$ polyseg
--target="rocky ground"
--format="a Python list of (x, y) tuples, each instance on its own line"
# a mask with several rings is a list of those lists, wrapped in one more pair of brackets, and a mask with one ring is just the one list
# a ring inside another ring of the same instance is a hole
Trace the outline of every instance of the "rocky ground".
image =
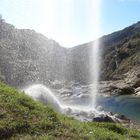
[(115, 80), (105, 81), (101, 81), (99, 84), (99, 94), (103, 95), (104, 96), (121, 95), (129, 95), (140, 96), (140, 70), (139, 72), (140, 66), (135, 67), (137, 68), (132, 69), (128, 72), (125, 75), (124, 73), (124, 78), (120, 80)]
[[(124, 78), (120, 80), (100, 81), (98, 85), (98, 96), (109, 97), (115, 96), (117, 95), (121, 96), (122, 95), (129, 95), (137, 97), (140, 97), (140, 75), (139, 71), (140, 67), (137, 67), (124, 74)], [(50, 87), (58, 98), (59, 98), (60, 102), (69, 105), (74, 105), (78, 106), (82, 104), (83, 105), (89, 105), (89, 101), (92, 95), (91, 94), (94, 90), (94, 86), (93, 84), (87, 85), (82, 85), (78, 83), (70, 82), (72, 83), (64, 83), (57, 81), (55, 81), (51, 83)], [(97, 106), (97, 110), (101, 111), (103, 113), (101, 113), (96, 116), (92, 116), (93, 120), (93, 121), (106, 122), (110, 122), (121, 123), (125, 126), (129, 127), (130, 128), (140, 129), (140, 124), (139, 124), (136, 122), (132, 121), (122, 114), (123, 115), (119, 115), (111, 112), (104, 112), (104, 111), (103, 107), (99, 106)], [(77, 113), (73, 112), (74, 113), (70, 112), (72, 110), (69, 110), (69, 112), (73, 117), (74, 115), (77, 117), (81, 116), (86, 120), (85, 118), (88, 117), (91, 119), (90, 115), (93, 113), (89, 114), (82, 111), (81, 111)]]
[[(98, 88), (98, 96), (102, 96), (107, 97), (117, 95), (129, 95), (140, 96), (140, 70), (139, 72), (140, 66), (138, 66), (138, 67), (131, 70), (125, 74), (123, 76), (125, 77), (120, 80), (114, 80), (104, 81), (100, 81), (97, 88)], [(82, 84), (72, 82), (70, 83), (64, 83), (57, 81), (53, 81), (49, 86), (55, 93), (56, 91), (56, 96), (61, 97), (60, 100), (65, 100), (69, 99), (69, 101), (74, 99), (83, 98), (90, 98), (91, 94), (91, 91), (94, 91), (94, 84), (84, 85), (80, 85)]]

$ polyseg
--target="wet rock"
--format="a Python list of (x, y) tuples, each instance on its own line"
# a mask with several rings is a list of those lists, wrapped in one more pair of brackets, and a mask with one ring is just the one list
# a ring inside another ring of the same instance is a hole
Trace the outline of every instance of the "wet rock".
[(111, 96), (114, 95), (112, 96), (117, 95), (127, 95), (134, 94), (134, 87), (133, 87), (129, 84), (128, 84), (123, 80), (120, 80), (116, 81), (106, 81), (100, 82), (99, 86), (100, 85), (98, 92), (99, 90), (99, 94), (104, 96), (105, 95)]
[(137, 95), (135, 96), (140, 96), (140, 91), (135, 93)]
[(140, 74), (137, 74), (137, 78), (140, 78)]
[(140, 96), (140, 87), (139, 87), (135, 89), (135, 92), (136, 96)]
[(122, 94), (122, 90), (120, 89), (116, 89), (110, 94), (113, 95), (117, 95)]
[(135, 93), (139, 92), (140, 91), (140, 87), (139, 87), (135, 89)]
[(129, 124), (130, 123), (130, 119), (128, 119), (125, 115), (115, 114), (114, 115), (115, 120), (114, 118), (114, 120), (119, 123), (126, 124), (126, 123)]
[(114, 75), (112, 78), (113, 81), (122, 80), (124, 77), (124, 75)]
[(137, 79), (134, 84), (133, 87), (135, 88), (140, 87), (140, 79)]
[(65, 114), (70, 115), (72, 113), (72, 109), (68, 107), (69, 108), (66, 108), (63, 110)]
[(93, 112), (89, 112), (88, 117), (90, 118), (94, 118), (95, 117), (95, 113)]
[(80, 111), (79, 114), (80, 115), (86, 117), (88, 117), (88, 113), (84, 111)]
[(134, 88), (130, 87), (125, 87), (121, 89), (122, 91), (121, 95), (127, 95), (135, 93), (134, 92)]
[(115, 114), (115, 116), (114, 114), (115, 118), (122, 119), (122, 120), (126, 120), (127, 119), (125, 115)]
[(130, 87), (126, 87), (122, 88), (119, 88), (114, 90), (111, 94), (112, 95), (127, 95), (134, 94), (135, 91), (134, 88)]
[(93, 121), (98, 122), (110, 122), (114, 123), (114, 121), (111, 117), (107, 115), (102, 115), (104, 116), (101, 116), (93, 118)]
[(99, 111), (103, 111), (104, 110), (102, 106), (97, 106), (96, 110), (97, 109)]
[(116, 89), (117, 89), (119, 88), (114, 85), (110, 85), (110, 90), (112, 91)]
[(63, 88), (63, 84), (59, 82), (53, 82), (51, 86), (51, 88), (56, 89), (62, 89)]
[(73, 82), (72, 87), (80, 87), (80, 84), (78, 83), (74, 83)]
[(113, 116), (114, 115), (113, 112), (108, 112), (108, 115)]

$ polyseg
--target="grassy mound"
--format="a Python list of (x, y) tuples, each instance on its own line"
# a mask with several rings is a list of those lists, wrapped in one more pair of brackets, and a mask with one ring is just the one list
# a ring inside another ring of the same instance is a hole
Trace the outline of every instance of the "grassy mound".
[(132, 140), (139, 140), (140, 138), (140, 133), (139, 131), (131, 130), (125, 128), (119, 125), (109, 123), (105, 123), (81, 122), (71, 118), (65, 116), (55, 112), (54, 110), (47, 106), (39, 102), (37, 102), (33, 100), (29, 97), (22, 93), (17, 92), (16, 90), (4, 84), (0, 83), (0, 139), (14, 139), (30, 140), (35, 139), (40, 140), (44, 139), (45, 140), (96, 140), (127, 140), (125, 139)]

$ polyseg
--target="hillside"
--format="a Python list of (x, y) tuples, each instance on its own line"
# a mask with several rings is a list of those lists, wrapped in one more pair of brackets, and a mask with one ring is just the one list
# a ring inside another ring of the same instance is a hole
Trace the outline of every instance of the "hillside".
[(80, 140), (92, 140), (96, 139), (113, 140), (122, 140), (127, 138), (132, 140), (136, 140), (140, 139), (140, 135), (139, 131), (127, 129), (119, 125), (108, 123), (100, 123), (90, 122), (88, 123), (80, 122), (71, 118), (66, 117), (55, 112), (54, 110), (47, 106), (39, 102), (34, 101), (23, 93), (19, 93), (14, 89), (4, 84), (0, 83), (0, 139), (21, 139), (25, 140), (36, 139), (63, 140), (61, 139), (70, 140), (77, 140), (77, 138)]
[[(124, 29), (105, 36), (99, 38), (100, 45), (99, 46), (100, 54), (99, 59), (101, 60), (100, 69), (100, 80), (105, 80), (120, 79), (124, 78), (124, 74), (125, 74), (134, 68), (134, 69), (138, 71), (140, 67), (140, 22), (137, 23), (128, 27)], [(94, 42), (91, 42), (76, 46), (71, 49), (71, 53), (73, 61), (73, 65), (75, 66), (79, 65), (76, 67), (77, 71), (75, 74), (77, 78), (77, 81), (84, 81), (88, 82), (87, 74), (88, 75), (89, 74), (90, 62), (89, 63), (90, 58), (89, 57), (91, 53)]]
[(41, 34), (39, 34), (32, 30), (26, 29), (16, 29), (14, 26), (7, 23), (3, 21), (0, 21), (0, 74), (3, 80), (4, 81), (9, 84), (16, 87), (31, 83), (35, 83), (39, 82), (44, 83), (50, 83), (48, 82), (55, 79), (60, 80), (65, 80), (65, 76), (67, 72), (66, 61), (66, 57), (67, 53), (65, 48), (62, 47), (56, 42), (47, 38)]
[[(94, 41), (76, 46), (72, 48), (68, 49), (61, 46), (53, 40), (47, 38), (41, 34), (35, 32), (35, 31), (27, 29), (16, 29), (14, 26), (7, 23), (0, 19), (0, 76), (3, 81), (15, 87), (20, 87), (35, 83), (42, 83), (49, 86), (53, 82), (57, 80), (63, 82), (68, 82), (73, 81), (78, 82), (84, 84), (91, 83), (90, 78), (90, 64), (92, 48)], [(140, 22), (137, 23), (117, 32), (99, 38), (100, 43), (99, 50), (101, 50), (99, 57), (101, 61), (100, 72), (100, 80), (122, 79), (126, 77), (125, 75), (131, 70), (135, 69), (135, 71), (139, 70), (140, 62)], [(137, 72), (138, 76), (139, 72)]]
[[(112, 34), (113, 37), (114, 35), (114, 41), (110, 46), (110, 48), (106, 47), (106, 45), (104, 45), (102, 46), (106, 49), (103, 49), (102, 67), (103, 71), (102, 76), (105, 75), (104, 79), (116, 79), (114, 78), (122, 79), (124, 78), (124, 74), (125, 74), (131, 70), (135, 69), (137, 72), (140, 66), (140, 22), (137, 23), (119, 32)], [(115, 36), (119, 36), (117, 37), (115, 39)], [(120, 38), (121, 36), (121, 40)], [(138, 72), (137, 74), (139, 74)]]

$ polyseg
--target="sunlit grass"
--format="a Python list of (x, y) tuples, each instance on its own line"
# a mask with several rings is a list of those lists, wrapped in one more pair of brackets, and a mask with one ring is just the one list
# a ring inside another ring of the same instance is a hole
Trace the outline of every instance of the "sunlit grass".
[(22, 93), (17, 92), (16, 90), (4, 84), (0, 83), (0, 139), (8, 138), (13, 139), (18, 139), (27, 140), (34, 139), (47, 140), (45, 139), (52, 140), (63, 140), (61, 139), (68, 140), (95, 140), (122, 140), (127, 138), (131, 140), (139, 140), (140, 138), (140, 132), (134, 130), (130, 130), (125, 128), (120, 125), (113, 124), (109, 123), (104, 123), (82, 122), (78, 121), (73, 118), (67, 117), (56, 112), (51, 108), (39, 102), (37, 102), (33, 100), (29, 97)]

